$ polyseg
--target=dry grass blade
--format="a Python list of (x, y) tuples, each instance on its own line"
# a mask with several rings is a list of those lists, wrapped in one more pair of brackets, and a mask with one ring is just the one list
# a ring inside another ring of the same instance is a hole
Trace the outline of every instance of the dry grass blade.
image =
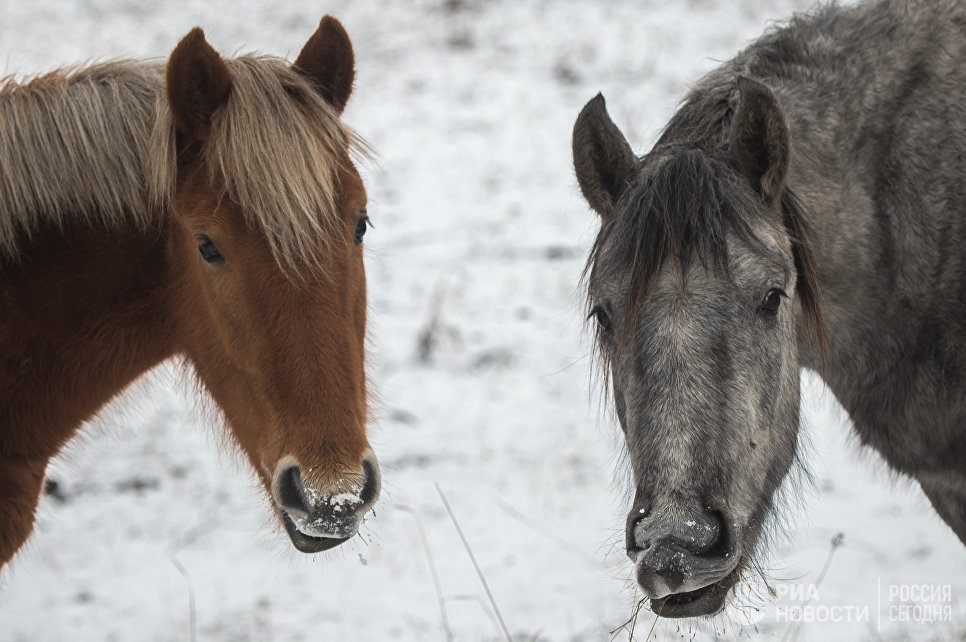
[(197, 638), (196, 607), (195, 593), (192, 578), (185, 568), (176, 557), (171, 557), (171, 562), (181, 575), (187, 584), (189, 601), (189, 638), (190, 642), (195, 642)]
[[(821, 584), (830, 567), (834, 555), (836, 551), (844, 542), (844, 534), (840, 532), (835, 535), (830, 541), (830, 547), (822, 568), (814, 583), (814, 587), (816, 591)], [(794, 642), (798, 638), (801, 628), (802, 620), (797, 620), (788, 630), (787, 635), (783, 638), (783, 642)]]
[(646, 598), (642, 598), (637, 603), (631, 616), (622, 624), (609, 632), (612, 637), (611, 640), (614, 640), (619, 632), (623, 630), (628, 630), (629, 635), (628, 639), (632, 641), (634, 631), (636, 627), (636, 623), (638, 616), (646, 601)]
[[(655, 617), (649, 630), (644, 642), (648, 642), (654, 632), (656, 625), (660, 618), (663, 607), (663, 604), (656, 614), (655, 612)], [(631, 640), (633, 640), (633, 626), (631, 632)], [(636, 623), (636, 617), (635, 619), (635, 625)]]
[(497, 605), (484, 576), (455, 516), (438, 482), (435, 486), (437, 491), (465, 549), (479, 578), (494, 611), (507, 642), (512, 642), (512, 637), (509, 632), (501, 613)]
[(453, 641), (453, 637), (443, 597), (441, 584), (433, 555), (420, 518), (417, 512), (408, 506), (397, 505), (395, 508), (411, 515), (414, 519), (416, 523), (423, 548), (426, 556), (434, 586), (442, 623), (446, 637), (447, 642)]

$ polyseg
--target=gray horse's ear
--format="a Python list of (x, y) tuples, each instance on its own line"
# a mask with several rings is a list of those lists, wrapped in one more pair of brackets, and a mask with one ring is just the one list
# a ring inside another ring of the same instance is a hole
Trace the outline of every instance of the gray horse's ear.
[(311, 80), (321, 95), (340, 113), (344, 110), (351, 94), (355, 75), (354, 54), (349, 36), (340, 22), (327, 14), (322, 19), (316, 31), (306, 43), (293, 66)]
[(747, 178), (755, 190), (769, 206), (777, 208), (781, 200), (788, 163), (790, 134), (781, 108), (772, 90), (762, 83), (749, 77), (739, 76), (737, 80), (739, 99), (730, 134), (730, 154), (737, 170)]
[(604, 98), (600, 93), (581, 110), (574, 126), (572, 144), (574, 165), (579, 186), (590, 206), (603, 217), (610, 214), (630, 180), (638, 172), (639, 162), (626, 139), (608, 115)]

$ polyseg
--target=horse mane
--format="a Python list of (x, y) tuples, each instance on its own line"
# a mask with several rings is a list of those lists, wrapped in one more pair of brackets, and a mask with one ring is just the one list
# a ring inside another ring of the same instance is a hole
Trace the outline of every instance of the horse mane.
[(163, 81), (163, 65), (115, 61), (84, 68), (66, 68), (41, 76), (20, 85), (13, 76), (3, 80), (0, 92), (0, 256), (16, 257), (21, 237), (28, 237), (45, 221), (63, 228), (73, 216), (110, 225), (133, 222), (145, 227), (155, 216), (146, 205), (146, 169), (153, 121), (157, 120), (158, 98)]
[[(134, 224), (142, 228), (160, 224), (173, 205), (177, 171), (177, 136), (164, 91), (164, 64), (159, 61), (114, 61), (83, 67), (61, 69), (20, 84), (11, 76), (0, 82), (0, 257), (16, 258), (19, 244), (45, 223), (63, 228), (75, 218), (113, 228)], [(210, 135), (202, 148), (215, 184), (240, 207), (249, 225), (264, 232), (277, 263), (290, 268), (318, 263), (318, 238), (328, 238), (336, 221), (337, 168), (347, 152), (366, 152), (366, 147), (313, 88), (312, 84), (283, 59), (254, 54), (226, 60), (232, 76), (232, 89), (225, 104), (213, 115)]]

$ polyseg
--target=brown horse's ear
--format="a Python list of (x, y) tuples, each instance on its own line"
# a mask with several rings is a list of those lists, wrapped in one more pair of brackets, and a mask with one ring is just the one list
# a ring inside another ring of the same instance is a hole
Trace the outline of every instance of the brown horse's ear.
[(598, 94), (581, 111), (574, 126), (572, 144), (574, 166), (579, 186), (590, 206), (603, 217), (609, 216), (628, 183), (637, 173), (640, 163), (623, 134), (610, 118), (602, 95)]
[(169, 58), (166, 71), (167, 95), (175, 124), (180, 132), (191, 139), (203, 140), (209, 135), (212, 115), (227, 100), (232, 83), (228, 67), (219, 55), (207, 42), (201, 28), (195, 27), (180, 41)]
[(730, 153), (736, 169), (747, 178), (755, 190), (770, 207), (778, 208), (783, 191), (789, 156), (790, 134), (781, 108), (772, 90), (759, 81), (740, 75), (737, 80), (739, 99), (730, 134)]
[(338, 20), (328, 15), (323, 17), (316, 31), (304, 46), (294, 64), (295, 68), (309, 78), (320, 93), (339, 113), (343, 111), (351, 95), (355, 74), (353, 49), (348, 34)]

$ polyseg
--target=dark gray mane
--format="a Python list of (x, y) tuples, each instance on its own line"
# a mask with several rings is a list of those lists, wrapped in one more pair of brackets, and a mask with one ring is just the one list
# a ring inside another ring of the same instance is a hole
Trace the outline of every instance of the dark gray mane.
[[(751, 190), (741, 188), (736, 175), (723, 160), (691, 145), (656, 147), (644, 160), (644, 166), (650, 169), (641, 172), (629, 187), (618, 205), (616, 215), (604, 224), (593, 246), (587, 265), (588, 273), (598, 269), (616, 270), (631, 276), (629, 313), (639, 308), (653, 280), (668, 261), (675, 260), (684, 275), (694, 259), (709, 269), (728, 273), (727, 235), (729, 230), (753, 246), (759, 244), (748, 213), (757, 211)], [(613, 249), (613, 258), (604, 269), (600, 258), (605, 245)]]
[[(761, 203), (732, 168), (723, 149), (708, 149), (696, 143), (659, 143), (642, 161), (643, 168), (618, 205), (616, 215), (604, 223), (592, 247), (584, 273), (590, 275), (601, 266), (601, 253), (612, 237), (616, 240), (614, 259), (605, 268), (631, 275), (625, 328), (634, 326), (631, 316), (638, 313), (648, 294), (650, 285), (667, 262), (674, 260), (683, 277), (695, 260), (705, 268), (730, 276), (728, 257), (728, 231), (753, 248), (762, 246), (754, 231), (762, 212)], [(806, 325), (816, 336), (823, 354), (826, 342), (821, 317), (816, 267), (804, 208), (790, 187), (786, 186), (781, 198), (782, 220), (791, 241), (798, 276), (797, 289)], [(695, 119), (700, 126), (710, 123), (710, 118)]]

